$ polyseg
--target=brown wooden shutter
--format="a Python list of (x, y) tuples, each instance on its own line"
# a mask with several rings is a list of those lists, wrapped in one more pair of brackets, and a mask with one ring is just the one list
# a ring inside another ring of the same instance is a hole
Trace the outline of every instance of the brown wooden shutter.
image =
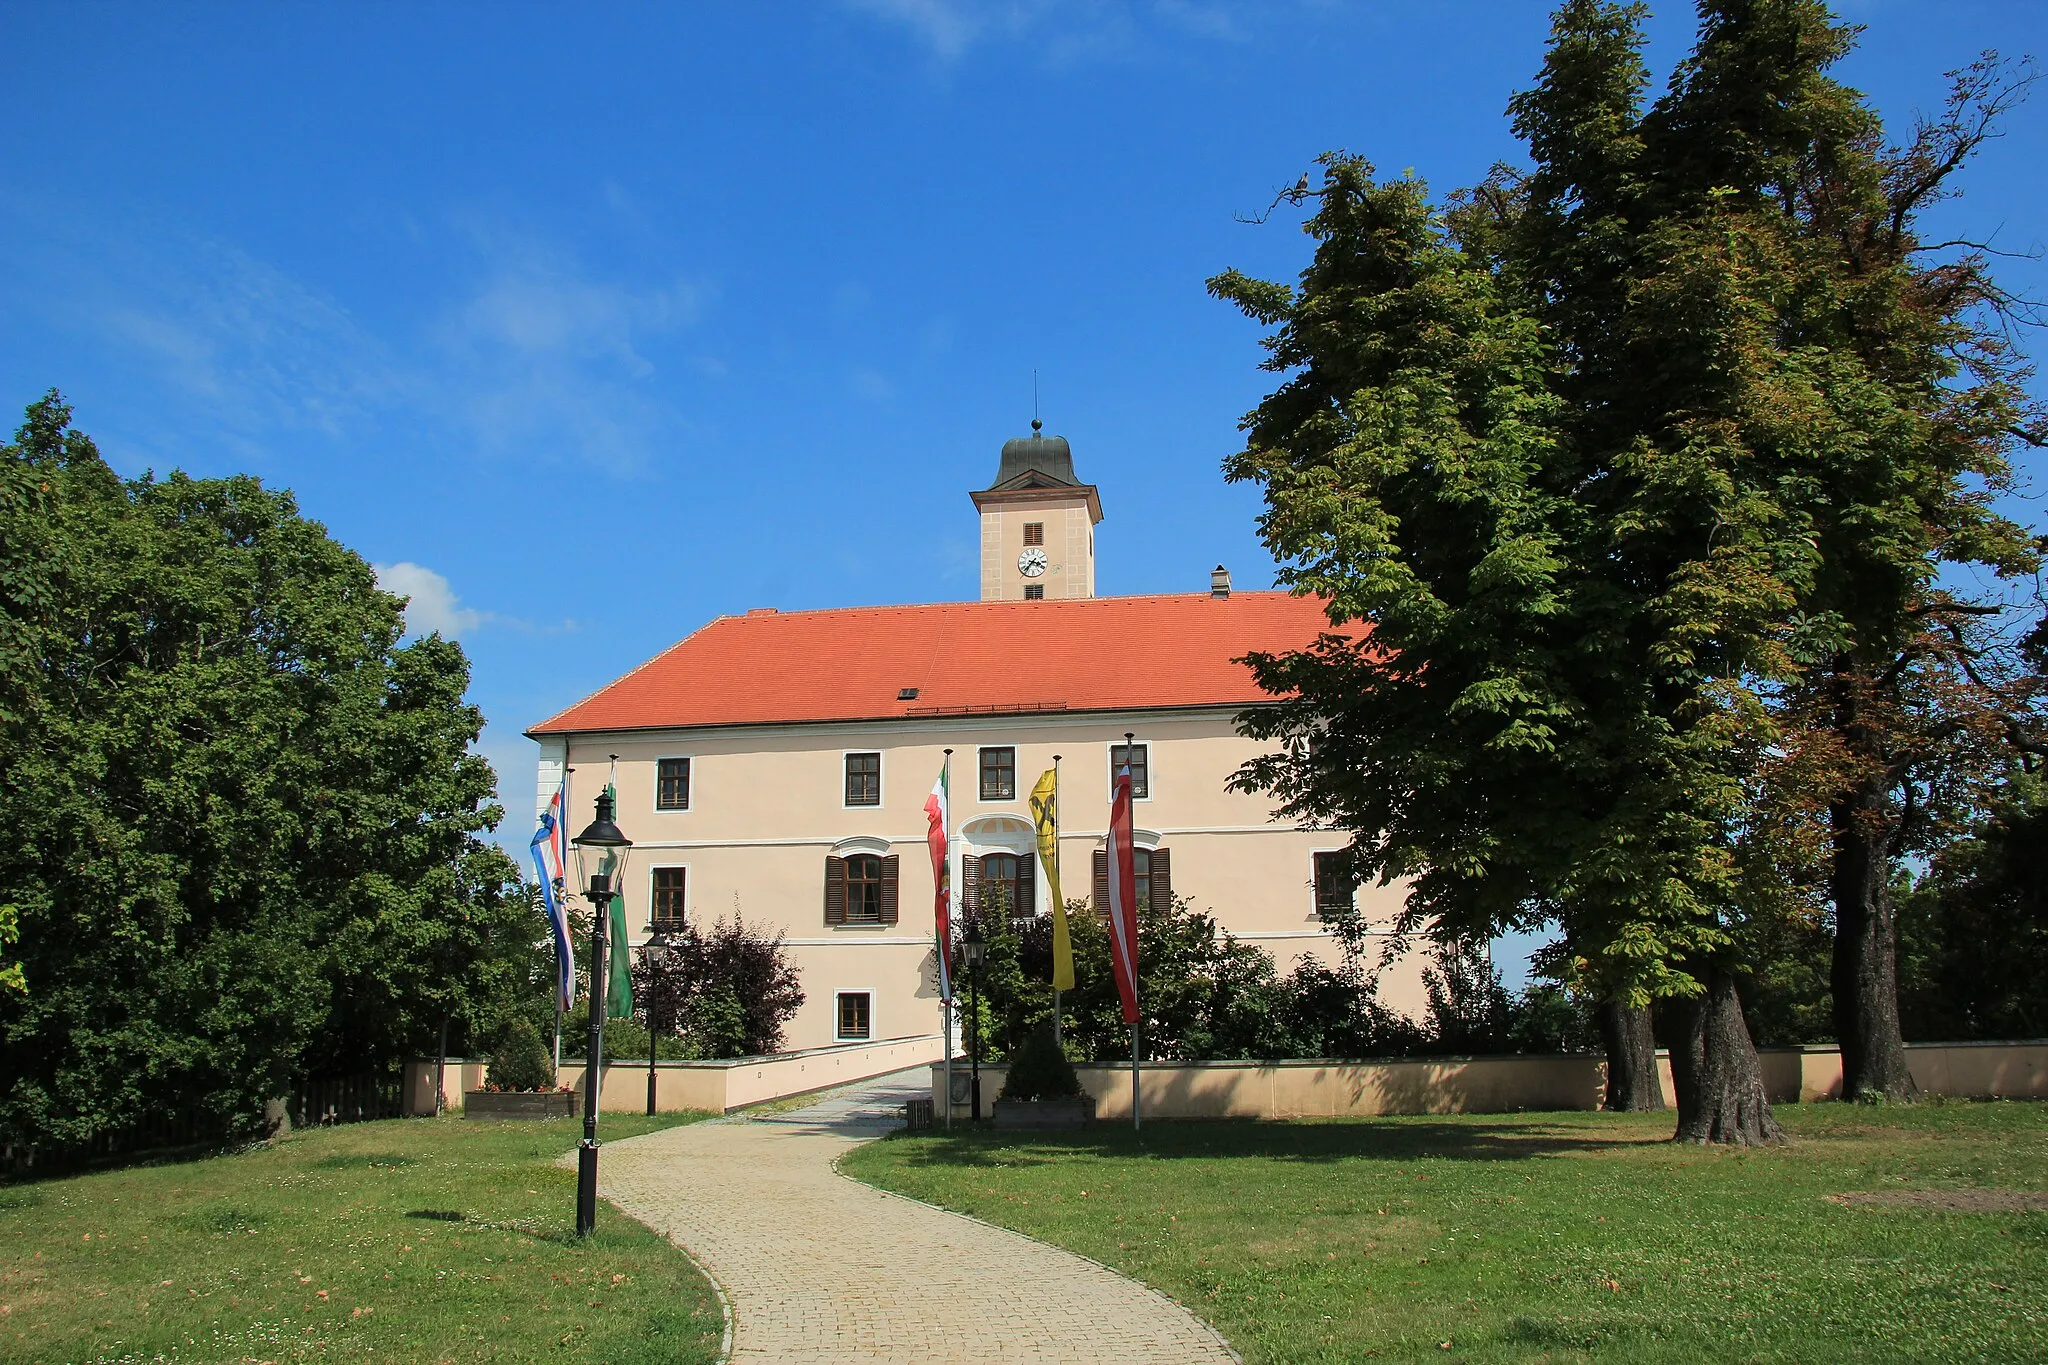
[(1110, 911), (1110, 897), (1106, 849), (1098, 848), (1092, 852), (1092, 886), (1094, 909), (1098, 915), (1107, 916)]
[(1035, 855), (1030, 852), (1018, 855), (1016, 903), (1011, 909), (1012, 918), (1022, 919), (1034, 916), (1036, 912), (1035, 871)]
[(843, 858), (828, 855), (825, 861), (824, 924), (835, 925), (846, 923), (846, 893), (845, 862)]
[(964, 913), (971, 916), (979, 913), (981, 896), (982, 858), (972, 855), (962, 855), (961, 906)]
[(898, 899), (900, 856), (892, 854), (881, 858), (880, 922), (885, 925), (898, 924)]
[(1150, 890), (1151, 908), (1157, 915), (1171, 912), (1172, 895), (1169, 851), (1165, 848), (1156, 848), (1151, 851), (1150, 864)]

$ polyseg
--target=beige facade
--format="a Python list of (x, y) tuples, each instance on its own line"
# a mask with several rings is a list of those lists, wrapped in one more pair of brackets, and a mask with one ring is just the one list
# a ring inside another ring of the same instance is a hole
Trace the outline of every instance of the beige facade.
[(1095, 596), (1094, 524), (1101, 519), (1093, 488), (1048, 488), (974, 494), (981, 516), (981, 601), (1023, 600), (1034, 585), (1049, 599)]
[[(618, 823), (635, 842), (625, 899), (635, 946), (646, 938), (657, 869), (683, 869), (685, 917), (702, 925), (733, 913), (779, 932), (803, 977), (807, 1001), (788, 1029), (785, 1047), (810, 1048), (841, 1042), (836, 1003), (843, 992), (869, 995), (869, 1036), (877, 1039), (930, 1033), (939, 1027), (933, 901), (924, 802), (951, 748), (954, 886), (962, 885), (962, 857), (1033, 850), (1027, 792), (1058, 756), (1061, 775), (1061, 877), (1068, 900), (1090, 895), (1092, 853), (1100, 846), (1108, 823), (1111, 748), (1130, 730), (1147, 750), (1150, 792), (1134, 804), (1138, 847), (1170, 850), (1173, 888), (1233, 935), (1270, 951), (1284, 972), (1305, 953), (1330, 958), (1335, 946), (1315, 912), (1314, 853), (1342, 846), (1342, 836), (1275, 825), (1265, 798), (1229, 792), (1226, 780), (1258, 747), (1234, 731), (1235, 708), (1168, 712), (908, 718), (855, 722), (543, 736), (539, 788), (544, 803), (569, 765), (569, 828), (580, 828), (617, 755)], [(858, 853), (898, 856), (898, 916), (895, 924), (827, 924), (824, 911), (827, 858)], [(982, 801), (976, 776), (983, 747), (1015, 749), (1015, 796)], [(845, 777), (848, 754), (880, 754), (880, 804), (848, 807)], [(662, 758), (689, 758), (689, 809), (658, 809), (655, 774)], [(1411, 1012), (1421, 1008), (1420, 964), (1411, 958), (1393, 968), (1381, 988), (1386, 1003)], [(1367, 887), (1359, 892), (1370, 923), (1384, 930), (1400, 910), (1400, 888)], [(1036, 879), (1037, 911), (1048, 910), (1047, 877)]]

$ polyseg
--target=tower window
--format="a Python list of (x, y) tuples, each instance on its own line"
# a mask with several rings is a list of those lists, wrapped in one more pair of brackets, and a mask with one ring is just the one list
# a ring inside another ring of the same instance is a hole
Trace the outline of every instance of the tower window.
[(1041, 600), (1045, 597), (1044, 586), (1040, 584), (1029, 584), (1024, 587), (1024, 596), (1026, 600)]
[(1028, 522), (1023, 525), (1023, 543), (1027, 546), (1040, 546), (1044, 544), (1044, 525), (1040, 522)]

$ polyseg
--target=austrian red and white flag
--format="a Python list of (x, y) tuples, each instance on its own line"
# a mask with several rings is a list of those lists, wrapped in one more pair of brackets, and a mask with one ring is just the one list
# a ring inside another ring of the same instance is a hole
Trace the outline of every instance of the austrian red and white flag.
[(1107, 870), (1113, 967), (1126, 1024), (1135, 1025), (1140, 1020), (1137, 981), (1138, 959), (1138, 935), (1133, 858), (1132, 772), (1127, 764), (1119, 769), (1114, 781), (1107, 848)]
[(924, 806), (928, 819), (928, 844), (934, 872), (935, 894), (934, 910), (940, 999), (950, 1004), (952, 997), (949, 964), (951, 943), (950, 934), (949, 821), (950, 823), (949, 760), (942, 770)]

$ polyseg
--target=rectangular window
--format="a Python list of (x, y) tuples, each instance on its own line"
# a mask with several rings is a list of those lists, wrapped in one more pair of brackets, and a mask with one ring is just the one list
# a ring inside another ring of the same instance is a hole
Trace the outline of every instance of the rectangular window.
[(1153, 885), (1152, 870), (1152, 855), (1150, 850), (1135, 848), (1131, 851), (1134, 877), (1134, 899), (1137, 906), (1149, 906), (1152, 902)]
[(979, 750), (979, 796), (982, 801), (1001, 801), (1014, 800), (1016, 795), (1015, 752), (1013, 747), (986, 747)]
[(657, 784), (656, 805), (658, 810), (685, 810), (689, 808), (691, 761), (688, 757), (659, 759), (657, 763)]
[(679, 867), (654, 868), (651, 915), (651, 922), (654, 928), (679, 928), (685, 920), (686, 869)]
[(867, 992), (842, 992), (837, 994), (837, 1038), (844, 1041), (865, 1040), (871, 1038), (871, 995)]
[(1042, 600), (1044, 596), (1044, 586), (1040, 584), (1029, 584), (1024, 587), (1024, 596), (1026, 600)]
[(1339, 852), (1318, 852), (1313, 855), (1314, 896), (1317, 915), (1326, 918), (1338, 918), (1350, 914), (1355, 907), (1355, 886), (1350, 876), (1345, 855)]
[(1149, 746), (1145, 744), (1111, 744), (1110, 749), (1110, 778), (1112, 800), (1114, 796), (1114, 783), (1119, 772), (1128, 760), (1131, 769), (1133, 799), (1149, 799)]
[(875, 807), (880, 805), (880, 777), (881, 757), (879, 753), (850, 753), (845, 756), (845, 804), (850, 807)]
[(1024, 523), (1023, 530), (1023, 545), (1028, 546), (1042, 546), (1044, 542), (1044, 524), (1039, 522)]

